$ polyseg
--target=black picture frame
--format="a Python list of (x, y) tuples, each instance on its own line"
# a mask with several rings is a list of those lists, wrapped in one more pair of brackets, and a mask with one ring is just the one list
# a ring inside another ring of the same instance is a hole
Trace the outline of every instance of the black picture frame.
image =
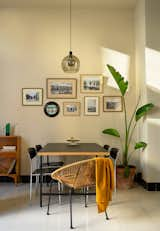
[(47, 102), (44, 106), (44, 113), (49, 117), (54, 117), (58, 115), (60, 111), (60, 105), (59, 107), (58, 103), (51, 101), (49, 102)]

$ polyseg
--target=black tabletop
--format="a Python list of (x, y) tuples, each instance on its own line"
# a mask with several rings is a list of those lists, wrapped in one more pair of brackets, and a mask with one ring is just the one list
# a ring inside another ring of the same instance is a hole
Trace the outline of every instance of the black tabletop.
[(76, 145), (70, 145), (66, 143), (49, 143), (43, 147), (39, 152), (39, 154), (42, 153), (60, 153), (73, 153), (71, 152), (76, 153), (90, 153), (94, 152), (93, 153), (97, 152), (98, 153), (102, 153), (100, 152), (106, 153), (106, 151), (103, 147), (98, 144), (94, 143), (80, 143)]

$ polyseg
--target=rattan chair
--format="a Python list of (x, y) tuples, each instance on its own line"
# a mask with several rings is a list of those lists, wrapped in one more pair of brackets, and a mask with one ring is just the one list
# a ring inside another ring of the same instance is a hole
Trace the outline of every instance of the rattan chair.
[[(53, 180), (57, 180), (61, 183), (69, 187), (70, 203), (70, 226), (71, 230), (73, 228), (72, 221), (72, 194), (75, 189), (79, 189), (88, 187), (92, 187), (96, 185), (96, 158), (92, 158), (94, 159), (82, 160), (84, 161), (79, 161), (75, 163), (67, 165), (61, 168), (60, 168), (51, 174), (51, 176)], [(50, 202), (52, 191), (52, 183), (50, 186), (50, 193), (48, 203), (47, 215), (49, 215), (49, 210)], [(105, 213), (107, 221), (109, 219), (106, 210)], [(86, 195), (85, 197), (85, 202), (86, 200)], [(103, 158), (106, 159), (108, 158)]]

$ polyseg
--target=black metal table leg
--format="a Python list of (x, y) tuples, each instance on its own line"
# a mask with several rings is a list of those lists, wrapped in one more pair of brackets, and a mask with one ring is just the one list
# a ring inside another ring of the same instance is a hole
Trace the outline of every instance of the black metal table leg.
[(50, 193), (49, 191), (50, 194), (49, 195), (48, 202), (47, 215), (51, 214), (49, 213), (50, 203), (52, 190), (53, 180), (51, 180), (50, 185)]
[(84, 188), (85, 200), (85, 207), (87, 207), (87, 198), (86, 191), (86, 187)]
[(69, 191), (70, 197), (70, 229), (73, 229), (72, 218), (72, 197), (73, 189), (72, 187)]
[(110, 220), (109, 219), (106, 209), (105, 212), (106, 220)]
[(40, 156), (40, 207), (42, 207), (42, 177), (43, 179), (42, 172), (42, 156)]

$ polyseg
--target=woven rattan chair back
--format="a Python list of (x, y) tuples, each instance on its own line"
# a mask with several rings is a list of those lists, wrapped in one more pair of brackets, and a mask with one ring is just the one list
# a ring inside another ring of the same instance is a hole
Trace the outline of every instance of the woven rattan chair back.
[(91, 159), (87, 160), (81, 161), (74, 163), (70, 164), (59, 169), (52, 173), (51, 176), (53, 179), (57, 180), (66, 185), (72, 188), (76, 189), (89, 186), (94, 186), (95, 184), (95, 159)]

